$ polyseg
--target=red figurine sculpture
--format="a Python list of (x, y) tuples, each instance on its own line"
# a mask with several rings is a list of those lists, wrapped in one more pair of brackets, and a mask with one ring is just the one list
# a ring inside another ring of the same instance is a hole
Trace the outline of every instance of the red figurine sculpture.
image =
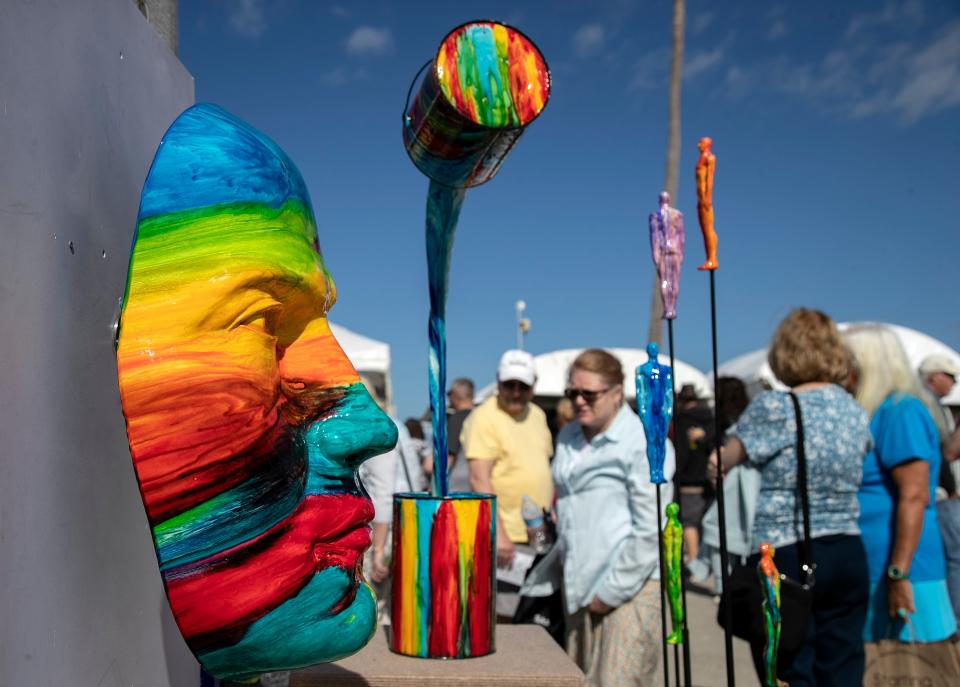
[(714, 227), (714, 214), (712, 202), (713, 179), (716, 165), (716, 159), (711, 149), (712, 145), (712, 139), (704, 136), (699, 142), (698, 147), (700, 154), (695, 169), (698, 204), (698, 218), (704, 241), (706, 256), (706, 261), (697, 269), (702, 270), (714, 270), (718, 269), (717, 250), (718, 239)]

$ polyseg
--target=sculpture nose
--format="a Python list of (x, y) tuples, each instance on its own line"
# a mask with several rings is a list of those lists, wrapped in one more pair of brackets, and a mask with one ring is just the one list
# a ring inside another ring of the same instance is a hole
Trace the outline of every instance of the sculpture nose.
[(318, 452), (329, 466), (352, 471), (357, 469), (365, 460), (388, 451), (396, 445), (398, 433), (395, 423), (379, 408), (362, 384), (357, 383), (349, 386), (333, 413), (314, 423), (307, 431), (305, 439), (313, 459)]

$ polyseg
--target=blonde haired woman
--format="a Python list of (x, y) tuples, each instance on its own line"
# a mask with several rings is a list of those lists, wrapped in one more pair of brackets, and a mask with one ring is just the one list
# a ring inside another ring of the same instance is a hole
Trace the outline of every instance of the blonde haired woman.
[[(619, 360), (602, 349), (586, 349), (572, 363), (565, 396), (571, 400), (576, 417), (559, 432), (552, 470), (557, 492), (558, 533), (563, 553), (564, 594), (567, 613), (567, 650), (586, 674), (586, 684), (596, 687), (612, 687), (654, 684), (659, 663), (660, 599), (657, 532), (663, 514), (657, 514), (655, 493), (646, 456), (646, 440), (640, 419), (623, 401), (623, 371)], [(668, 482), (662, 492), (665, 503), (671, 501), (674, 464), (673, 448), (668, 444), (664, 472)]]
[(883, 326), (866, 326), (849, 330), (844, 336), (858, 363), (857, 398), (871, 415), (871, 429), (875, 444), (865, 459), (863, 480), (859, 495), (861, 532), (869, 555), (870, 603), (863, 636), (867, 642), (893, 638), (909, 641), (931, 642), (946, 639), (957, 630), (945, 581), (946, 567), (934, 502), (934, 492), (941, 459), (940, 448), (941, 429), (936, 421), (943, 416), (932, 396), (920, 384), (895, 333)]

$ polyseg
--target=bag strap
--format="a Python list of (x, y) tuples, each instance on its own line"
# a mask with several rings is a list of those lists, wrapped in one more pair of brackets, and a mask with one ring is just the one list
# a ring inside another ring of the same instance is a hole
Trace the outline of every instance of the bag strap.
[(805, 449), (805, 438), (800, 405), (797, 395), (792, 391), (788, 393), (794, 405), (797, 431), (797, 446), (796, 450), (798, 468), (797, 485), (800, 498), (803, 522), (803, 540), (801, 544), (801, 568), (803, 577), (802, 584), (807, 587), (812, 587), (815, 583), (815, 572), (816, 566), (812, 559), (812, 546), (810, 530), (810, 519), (807, 484), (807, 467)]
[(407, 462), (407, 452), (402, 443), (402, 439), (398, 438), (399, 458), (407, 484), (408, 490), (411, 492), (418, 491), (415, 485), (413, 484), (411, 474)]

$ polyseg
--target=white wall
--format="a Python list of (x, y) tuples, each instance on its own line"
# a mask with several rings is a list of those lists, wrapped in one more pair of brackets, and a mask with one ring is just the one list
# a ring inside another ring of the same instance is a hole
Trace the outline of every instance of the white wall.
[(166, 603), (127, 448), (118, 395), (111, 326), (123, 287), (141, 187), (160, 136), (180, 111), (194, 102), (193, 80), (130, 0), (32, 1), (2, 0), (0, 14), (0, 429), (0, 683), (3, 687), (71, 685), (95, 687), (199, 685), (199, 669), (176, 629)]

